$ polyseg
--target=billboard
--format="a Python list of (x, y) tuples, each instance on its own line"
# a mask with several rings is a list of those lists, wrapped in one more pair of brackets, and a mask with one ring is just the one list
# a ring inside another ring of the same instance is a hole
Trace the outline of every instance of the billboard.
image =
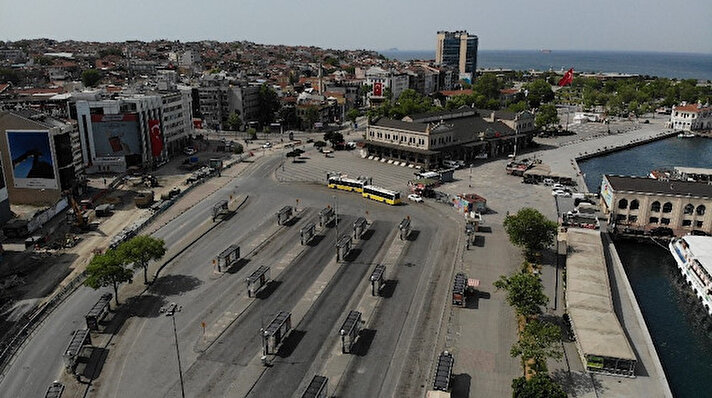
[(373, 86), (373, 96), (377, 96), (379, 97), (383, 95), (383, 84), (380, 82), (375, 82)]
[(613, 194), (610, 186), (607, 179), (606, 180), (605, 175), (602, 180), (601, 188), (600, 193), (601, 196), (604, 200), (609, 210), (612, 209)]
[(12, 162), (14, 185), (17, 188), (41, 188), (58, 189), (58, 183), (55, 171), (55, 165), (54, 156), (50, 142), (49, 131), (13, 131), (7, 130), (7, 137), (10, 158)]
[(134, 113), (126, 113), (124, 114), (117, 114), (91, 115), (93, 144), (96, 157), (111, 157), (133, 155), (140, 155), (142, 152), (139, 124), (138, 123), (138, 115)]
[(159, 120), (153, 119), (148, 121), (149, 126), (151, 147), (153, 157), (159, 157), (163, 148), (163, 144)]

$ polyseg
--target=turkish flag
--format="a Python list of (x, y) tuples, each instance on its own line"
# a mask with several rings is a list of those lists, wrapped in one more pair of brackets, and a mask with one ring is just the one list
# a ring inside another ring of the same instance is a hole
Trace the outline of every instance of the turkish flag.
[(153, 157), (157, 157), (161, 154), (163, 147), (162, 137), (160, 128), (160, 124), (159, 120), (153, 119), (148, 121), (150, 133), (149, 131), (151, 147)]
[(559, 80), (558, 85), (562, 87), (572, 83), (573, 79), (574, 69), (572, 68), (565, 73), (563, 77)]
[(383, 86), (381, 82), (375, 82), (373, 88), (373, 95), (376, 96), (382, 96), (383, 90)]

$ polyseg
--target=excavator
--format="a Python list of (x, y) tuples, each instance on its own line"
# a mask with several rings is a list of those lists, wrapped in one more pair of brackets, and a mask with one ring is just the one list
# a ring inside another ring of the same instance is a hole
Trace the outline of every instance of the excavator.
[(89, 222), (88, 217), (78, 204), (73, 195), (69, 192), (65, 192), (68, 201), (72, 209), (73, 214), (68, 216), (68, 221), (72, 220), (72, 225), (76, 226), (79, 230), (85, 231), (89, 229)]

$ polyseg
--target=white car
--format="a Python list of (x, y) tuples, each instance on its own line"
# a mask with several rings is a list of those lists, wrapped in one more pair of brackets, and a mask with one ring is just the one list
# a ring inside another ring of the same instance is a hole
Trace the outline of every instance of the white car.
[(409, 194), (408, 197), (409, 200), (419, 203), (423, 202), (423, 198), (419, 195), (415, 194)]
[(263, 150), (264, 149), (267, 149), (272, 147), (272, 144), (270, 142), (266, 142), (266, 143), (262, 145)]
[(563, 185), (559, 183), (555, 183), (554, 185), (553, 183), (552, 189), (557, 190), (566, 190), (567, 188)]
[(558, 196), (567, 197), (571, 197), (571, 193), (563, 190), (558, 189), (552, 191), (552, 196)]
[(184, 154), (188, 156), (190, 156), (196, 153), (197, 152), (195, 148), (191, 147), (187, 147), (185, 148), (184, 149)]

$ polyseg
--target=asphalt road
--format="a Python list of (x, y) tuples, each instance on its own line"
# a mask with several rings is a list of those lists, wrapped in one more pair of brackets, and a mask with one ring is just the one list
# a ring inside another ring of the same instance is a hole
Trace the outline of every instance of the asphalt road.
[(287, 397), (293, 394), (301, 382), (324, 342), (338, 323), (342, 322), (349, 310), (346, 305), (356, 288), (365, 282), (366, 274), (373, 260), (382, 246), (386, 237), (395, 224), (376, 220), (370, 228), (375, 233), (361, 246), (361, 250), (356, 258), (342, 265), (327, 287), (315, 302), (284, 344), (286, 347), (274, 362), (274, 366), (267, 369), (260, 378), (247, 397)]
[(382, 397), (382, 387), (389, 369), (394, 352), (402, 336), (410, 306), (417, 292), (418, 282), (431, 259), (431, 247), (436, 229), (432, 227), (420, 227), (417, 240), (409, 244), (406, 250), (397, 262), (395, 272), (389, 274), (388, 282), (382, 293), (382, 301), (356, 343), (350, 364), (340, 382), (340, 386), (335, 395), (341, 397)]

